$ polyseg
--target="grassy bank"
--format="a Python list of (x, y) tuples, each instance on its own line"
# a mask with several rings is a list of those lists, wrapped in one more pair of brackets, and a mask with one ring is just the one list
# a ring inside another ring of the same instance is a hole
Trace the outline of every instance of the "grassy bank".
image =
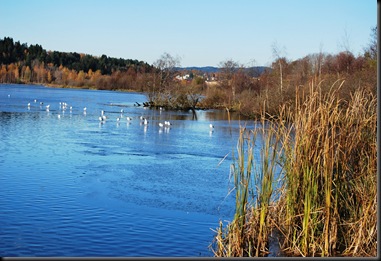
[[(376, 113), (377, 99), (371, 92), (359, 89), (353, 92), (348, 99), (342, 99), (338, 94), (343, 83), (337, 81), (328, 91), (322, 92), (323, 86), (312, 86), (305, 92), (296, 90), (294, 106), (282, 106), (277, 117), (268, 121), (269, 116), (262, 115), (262, 125), (267, 127), (252, 130), (242, 129), (237, 146), (237, 155), (231, 169), (235, 181), (236, 203), (236, 213), (232, 222), (225, 227), (220, 224), (212, 246), (215, 256), (268, 256), (270, 234), (277, 231), (281, 236), (280, 243), (284, 255), (295, 256), (377, 256), (377, 157), (376, 134), (377, 117)], [(260, 151), (260, 159), (254, 159), (254, 151)], [(281, 171), (281, 180), (276, 174)]]

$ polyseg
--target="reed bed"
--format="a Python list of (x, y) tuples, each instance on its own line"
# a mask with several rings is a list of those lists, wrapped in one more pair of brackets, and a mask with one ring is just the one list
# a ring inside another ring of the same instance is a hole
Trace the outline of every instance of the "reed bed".
[[(212, 249), (215, 255), (219, 257), (224, 256), (234, 257), (247, 256), (266, 256), (268, 253), (268, 236), (272, 229), (273, 218), (271, 217), (275, 207), (273, 198), (278, 196), (276, 189), (281, 181), (279, 178), (280, 171), (279, 166), (280, 140), (281, 136), (274, 130), (271, 124), (267, 130), (267, 120), (263, 117), (260, 125), (263, 127), (251, 130), (241, 127), (237, 147), (237, 156), (233, 155), (235, 161), (231, 166), (231, 174), (234, 178), (234, 182), (236, 205), (236, 210), (233, 221), (224, 228), (221, 221), (220, 226), (216, 231), (216, 235)], [(260, 155), (260, 158), (254, 158), (254, 155)]]
[[(349, 100), (344, 100), (339, 97), (338, 92), (344, 83), (338, 81), (326, 92), (322, 92), (321, 83), (315, 87), (312, 83), (305, 93), (297, 89), (294, 107), (284, 106), (280, 109), (279, 115), (267, 122), (262, 117), (262, 127), (250, 131), (242, 127), (237, 146), (237, 156), (231, 168), (234, 179), (236, 202), (236, 212), (232, 221), (224, 228), (220, 222), (212, 247), (215, 256), (264, 256), (268, 254), (270, 234), (275, 230), (283, 236), (280, 241), (283, 254), (289, 256), (360, 256), (365, 257), (377, 255), (377, 157), (376, 134), (377, 117), (376, 113), (377, 99), (373, 94), (360, 89), (352, 93)], [(259, 161), (254, 158), (257, 152), (261, 155)]]

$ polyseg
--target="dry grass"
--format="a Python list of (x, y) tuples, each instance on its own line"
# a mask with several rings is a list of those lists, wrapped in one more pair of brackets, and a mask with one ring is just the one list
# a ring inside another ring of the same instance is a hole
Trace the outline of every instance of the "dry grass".
[[(236, 200), (236, 213), (234, 219), (226, 228), (220, 227), (217, 232), (215, 250), (215, 256), (263, 256), (267, 254), (268, 235), (275, 226), (284, 236), (282, 248), (285, 253), (294, 256), (377, 256), (377, 157), (376, 134), (377, 117), (376, 113), (377, 99), (372, 93), (359, 89), (352, 93), (349, 100), (340, 99), (338, 93), (344, 82), (337, 81), (327, 92), (320, 85), (311, 87), (305, 92), (297, 91), (294, 106), (281, 108), (279, 116), (264, 128), (248, 131), (243, 129), (237, 145), (238, 157), (231, 170), (235, 178)], [(254, 159), (254, 150), (259, 142), (261, 159), (258, 165)], [(275, 172), (277, 167), (282, 169), (283, 177), (282, 183), (277, 183)], [(280, 189), (280, 195), (275, 194), (276, 189)]]

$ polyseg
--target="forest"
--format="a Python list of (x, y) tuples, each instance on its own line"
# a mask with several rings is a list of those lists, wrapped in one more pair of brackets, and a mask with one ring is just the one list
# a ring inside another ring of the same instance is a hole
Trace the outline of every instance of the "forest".
[[(87, 54), (71, 52), (46, 51), (42, 46), (37, 44), (33, 45), (22, 44), (18, 41), (14, 42), (11, 37), (6, 37), (0, 41), (0, 62), (1, 66), (0, 77), (0, 82), (5, 83), (23, 83), (50, 84), (65, 87), (74, 87), (104, 89), (133, 89), (132, 85), (136, 86), (139, 81), (140, 76), (152, 71), (153, 67), (145, 62), (131, 59), (114, 58), (104, 55), (97, 57)], [(113, 81), (115, 78), (119, 78), (117, 82)]]
[[(236, 111), (253, 118), (265, 111), (276, 115), (280, 105), (293, 103), (296, 89), (307, 90), (309, 85), (322, 83), (326, 86), (331, 86), (336, 80), (345, 80), (339, 92), (342, 98), (348, 98), (351, 92), (358, 88), (364, 88), (376, 94), (377, 74), (377, 27), (373, 27), (370, 32), (369, 44), (362, 53), (356, 56), (350, 51), (348, 46), (335, 55), (321, 51), (292, 61), (273, 48), (274, 60), (271, 65), (271, 70), (266, 70), (258, 77), (253, 77), (252, 73), (234, 60), (220, 61), (218, 72), (213, 73), (215, 80), (212, 82), (208, 81), (210, 74), (194, 70), (189, 72), (179, 71), (180, 59), (165, 52), (156, 62), (151, 65), (143, 61), (109, 57), (105, 55), (98, 57), (87, 54), (72, 52), (46, 51), (41, 45), (21, 43), (9, 37), (0, 40), (0, 83), (39, 84), (62, 87), (89, 88), (103, 90), (120, 90), (146, 92), (150, 106), (160, 106), (175, 109), (195, 109), (218, 108)], [(176, 76), (190, 72), (191, 78), (184, 80), (179, 80)]]

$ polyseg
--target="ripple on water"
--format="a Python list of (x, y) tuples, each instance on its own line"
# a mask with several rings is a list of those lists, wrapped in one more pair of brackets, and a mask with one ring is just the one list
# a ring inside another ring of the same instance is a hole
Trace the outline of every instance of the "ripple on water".
[[(224, 198), (228, 194), (230, 154), (221, 164), (222, 159), (230, 152), (235, 144), (230, 135), (230, 131), (226, 123), (216, 121), (214, 134), (209, 133), (210, 114), (207, 119), (200, 111), (199, 120), (184, 112), (146, 110), (131, 106), (136, 101), (141, 102), (146, 100), (145, 95), (110, 92), (101, 92), (55, 89), (40, 87), (1, 86), (0, 91), (0, 175), (0, 255), (5, 256), (187, 256), (212, 255), (207, 249), (214, 235), (210, 229), (218, 226), (218, 220), (232, 217), (233, 197)], [(123, 108), (125, 114), (134, 117), (133, 122), (117, 122), (111, 117), (120, 115), (120, 107), (111, 104), (132, 104)], [(62, 113), (57, 105), (61, 101), (67, 102), (74, 107), (72, 114)], [(173, 124), (168, 132), (160, 131), (157, 122), (169, 119)], [(104, 124), (99, 124), (98, 116), (102, 108), (111, 118)], [(143, 114), (151, 120), (148, 127), (141, 126), (136, 118)], [(50, 112), (33, 103), (33, 98), (51, 105)], [(9, 92), (15, 99), (3, 101), (2, 94)], [(29, 101), (32, 105), (29, 111), (25, 106)], [(83, 115), (83, 106), (87, 106), (87, 114)]]

